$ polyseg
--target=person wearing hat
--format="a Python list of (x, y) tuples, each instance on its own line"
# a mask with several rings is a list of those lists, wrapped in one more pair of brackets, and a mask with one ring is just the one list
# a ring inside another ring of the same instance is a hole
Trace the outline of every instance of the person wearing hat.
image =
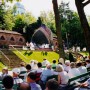
[(8, 69), (9, 68), (5, 67), (2, 69), (2, 73), (0, 79), (1, 80), (6, 76), (8, 75)]
[(19, 77), (23, 79), (26, 74), (26, 70), (27, 71), (25, 67), (25, 63), (23, 62), (21, 62), (20, 65), (20, 73)]
[(23, 82), (23, 80), (18, 77), (20, 73), (20, 69), (19, 68), (16, 68), (12, 69), (12, 70), (14, 82), (14, 84), (19, 84)]

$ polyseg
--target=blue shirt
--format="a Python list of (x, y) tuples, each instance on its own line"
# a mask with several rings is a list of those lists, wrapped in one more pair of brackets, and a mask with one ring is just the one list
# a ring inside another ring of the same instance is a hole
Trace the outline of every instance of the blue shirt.
[(30, 83), (31, 89), (32, 90), (42, 90), (39, 84), (36, 84), (36, 82), (32, 83)]
[(45, 71), (44, 69), (41, 75), (41, 80), (44, 82), (46, 82), (47, 77), (53, 75), (53, 71), (49, 69), (45, 69)]

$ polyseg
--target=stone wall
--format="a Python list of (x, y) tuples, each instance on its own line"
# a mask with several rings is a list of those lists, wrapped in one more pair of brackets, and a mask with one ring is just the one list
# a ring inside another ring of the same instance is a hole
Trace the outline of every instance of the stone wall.
[(0, 45), (25, 45), (25, 41), (24, 37), (20, 34), (8, 33), (0, 32)]

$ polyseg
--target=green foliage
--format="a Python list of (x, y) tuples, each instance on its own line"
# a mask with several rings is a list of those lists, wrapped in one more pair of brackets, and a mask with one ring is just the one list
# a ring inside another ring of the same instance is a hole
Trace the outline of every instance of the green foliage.
[(41, 18), (39, 17), (37, 21), (26, 26), (26, 35), (25, 33), (26, 36), (25, 37), (27, 42), (30, 42), (31, 40), (32, 35), (33, 35), (35, 30), (41, 26), (42, 22), (41, 23)]
[(14, 21), (13, 23), (14, 19), (13, 14), (12, 15), (12, 10), (9, 9), (5, 12), (4, 17), (4, 23), (5, 21), (4, 28), (7, 30), (12, 30), (13, 25), (14, 27)]
[(65, 42), (66, 46), (68, 41), (69, 43), (69, 47), (71, 47), (75, 45), (77, 45), (83, 47), (85, 46), (85, 42), (84, 44), (85, 41), (82, 28), (81, 27), (80, 21), (77, 13), (74, 12), (69, 9), (69, 3), (65, 3), (63, 1), (59, 7), (60, 14), (61, 20), (62, 37)]
[(46, 12), (42, 11), (40, 15), (40, 17), (42, 21), (42, 23), (46, 25), (47, 27), (51, 29), (54, 34), (56, 34), (55, 22), (55, 18), (53, 12), (52, 11), (48, 12)]
[(1, 30), (4, 26), (4, 15), (5, 13), (4, 4), (1, 4), (0, 7), (0, 28)]

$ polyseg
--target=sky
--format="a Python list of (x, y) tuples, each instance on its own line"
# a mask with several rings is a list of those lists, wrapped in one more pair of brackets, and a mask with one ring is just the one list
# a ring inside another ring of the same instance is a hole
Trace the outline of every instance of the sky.
[[(35, 17), (38, 17), (39, 16), (41, 11), (47, 11), (45, 12), (53, 10), (52, 0), (22, 0), (21, 2), (24, 6), (26, 10), (27, 11), (31, 12)], [(63, 0), (65, 2), (69, 2), (70, 4), (70, 6), (69, 6), (71, 10), (77, 11), (75, 4), (75, 2), (74, 1), (76, 0)], [(86, 6), (85, 9), (85, 13), (88, 15), (90, 15), (90, 9), (89, 11), (90, 5), (90, 4)], [(60, 5), (60, 3), (62, 0), (57, 0), (59, 5)], [(12, 4), (13, 5), (15, 2)]]

